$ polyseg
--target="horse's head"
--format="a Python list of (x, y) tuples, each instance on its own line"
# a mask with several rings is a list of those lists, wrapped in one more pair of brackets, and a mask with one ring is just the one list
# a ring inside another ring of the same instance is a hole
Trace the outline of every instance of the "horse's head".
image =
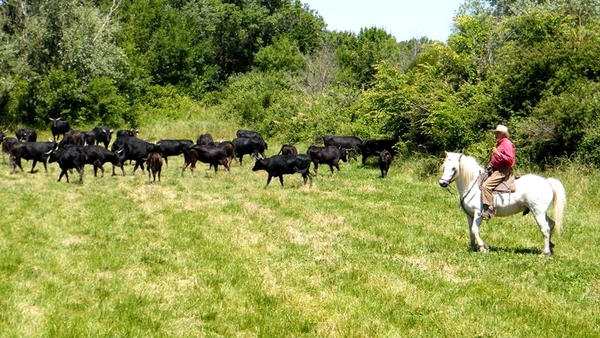
[(446, 152), (446, 157), (442, 166), (443, 170), (442, 176), (439, 181), (439, 185), (444, 188), (445, 188), (455, 180), (458, 174), (459, 169), (460, 161), (462, 154), (456, 153)]

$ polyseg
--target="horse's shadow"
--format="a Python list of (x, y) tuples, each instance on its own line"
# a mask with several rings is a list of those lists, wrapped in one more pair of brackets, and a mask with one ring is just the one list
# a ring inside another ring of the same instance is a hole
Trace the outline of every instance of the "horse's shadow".
[[(540, 249), (536, 248), (526, 248), (520, 247), (522, 248), (506, 247), (489, 247), (488, 250), (489, 252), (506, 253), (519, 254), (526, 255), (524, 254), (531, 255), (539, 255), (543, 252)], [(479, 250), (475, 250), (469, 247), (469, 251), (476, 252)]]
[(531, 255), (539, 255), (543, 252), (538, 248), (527, 248), (519, 247), (521, 248), (507, 247), (490, 247), (489, 250), (491, 252), (495, 252), (510, 253), (514, 254)]

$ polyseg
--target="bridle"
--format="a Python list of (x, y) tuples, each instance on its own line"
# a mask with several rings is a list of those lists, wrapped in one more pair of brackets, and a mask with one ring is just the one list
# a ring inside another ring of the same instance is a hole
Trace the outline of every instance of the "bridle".
[[(462, 209), (468, 216), (470, 214), (469, 213), (466, 208), (465, 209), (464, 202), (465, 198), (469, 195), (471, 191), (477, 183), (477, 179), (474, 179), (469, 188), (465, 194), (461, 196), (457, 189), (457, 193), (459, 193), (459, 202)], [(449, 193), (452, 194), (449, 187), (451, 183), (455, 181), (457, 174), (456, 168), (452, 168), (453, 175), (449, 178), (451, 179), (440, 179), (440, 181), (442, 181), (446, 183), (446, 188)], [(458, 163), (460, 164), (461, 159), (463, 155), (464, 154), (461, 154), (458, 159)]]

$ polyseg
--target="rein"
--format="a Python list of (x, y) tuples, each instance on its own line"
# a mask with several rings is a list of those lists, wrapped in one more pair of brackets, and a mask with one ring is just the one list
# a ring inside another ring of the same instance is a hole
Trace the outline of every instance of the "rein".
[[(469, 215), (469, 213), (465, 207), (464, 205), (464, 201), (474, 187), (478, 182), (478, 181), (476, 178), (471, 184), (469, 188), (465, 194), (464, 195), (460, 195), (457, 188), (457, 192), (459, 195), (459, 203), (461, 207), (461, 208), (465, 213), (465, 214)], [(458, 163), (459, 161), (459, 164), (462, 158), (462, 153), (460, 157), (459, 155)], [(448, 187), (447, 189), (450, 194), (451, 192), (449, 188)]]
[(464, 202), (465, 198), (469, 195), (470, 192), (473, 188), (477, 182), (477, 179), (475, 179), (468, 190), (467, 191), (464, 195), (464, 196), (460, 196), (459, 201), (461, 207), (464, 212), (468, 215), (469, 215), (469, 213), (466, 208), (465, 209)]

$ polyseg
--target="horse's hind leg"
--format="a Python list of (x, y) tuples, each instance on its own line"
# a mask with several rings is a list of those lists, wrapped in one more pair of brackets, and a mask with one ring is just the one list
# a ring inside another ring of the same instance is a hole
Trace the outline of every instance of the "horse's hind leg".
[(536, 221), (544, 238), (544, 246), (543, 250), (542, 255), (546, 256), (550, 256), (552, 253), (552, 249), (554, 245), (551, 241), (551, 237), (553, 228), (555, 223), (552, 219), (547, 216), (545, 212), (535, 211), (534, 216)]

